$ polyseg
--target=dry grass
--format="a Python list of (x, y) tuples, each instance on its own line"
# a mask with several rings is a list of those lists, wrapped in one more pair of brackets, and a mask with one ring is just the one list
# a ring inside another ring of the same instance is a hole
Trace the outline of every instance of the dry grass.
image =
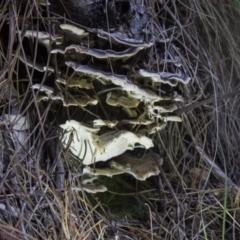
[[(227, 239), (236, 240), (240, 238), (240, 214), (239, 210), (240, 200), (239, 181), (240, 167), (240, 114), (239, 110), (240, 49), (239, 23), (240, 7), (238, 1), (221, 0), (217, 1), (162, 1), (158, 0), (154, 6), (152, 23), (156, 36), (169, 37), (175, 48), (171, 50), (178, 54), (185, 70), (192, 79), (191, 83), (180, 88), (186, 100), (185, 105), (175, 112), (184, 118), (182, 123), (168, 123), (167, 127), (153, 136), (156, 151), (163, 156), (164, 160), (160, 176), (152, 178), (145, 183), (137, 182), (120, 177), (113, 180), (122, 187), (123, 192), (115, 192), (108, 198), (120, 199), (121, 195), (129, 196), (124, 200), (141, 208), (141, 214), (125, 215), (118, 218), (107, 202), (102, 203), (100, 194), (92, 196), (81, 191), (77, 193), (73, 189), (80, 186), (77, 171), (73, 171), (69, 166), (69, 156), (58, 143), (57, 130), (58, 121), (56, 117), (60, 115), (61, 109), (51, 110), (51, 102), (41, 107), (36, 101), (36, 94), (31, 87), (36, 77), (36, 72), (31, 68), (24, 67), (17, 58), (20, 53), (26, 59), (26, 52), (31, 53), (34, 60), (44, 61), (47, 66), (53, 61), (48, 53), (42, 56), (38, 56), (39, 46), (35, 41), (27, 50), (22, 40), (22, 34), (19, 30), (25, 28), (30, 23), (50, 31), (52, 20), (58, 18), (63, 21), (62, 17), (54, 16), (48, 8), (44, 15), (36, 1), (0, 1), (0, 95), (2, 120), (5, 114), (13, 114), (20, 113), (28, 118), (31, 125), (29, 132), (19, 133), (9, 125), (1, 121), (1, 164), (4, 165), (4, 159), (10, 159), (10, 163), (4, 168), (0, 167), (0, 235), (4, 239), (157, 239)], [(155, 62), (159, 61), (158, 48), (153, 46), (147, 60), (148, 67), (156, 70)], [(39, 78), (42, 85), (48, 77), (45, 72)], [(169, 27), (164, 35), (163, 25)], [(145, 1), (146, 5), (151, 5), (152, 1)], [(170, 46), (166, 42), (166, 48)], [(17, 91), (13, 91), (12, 85)]]

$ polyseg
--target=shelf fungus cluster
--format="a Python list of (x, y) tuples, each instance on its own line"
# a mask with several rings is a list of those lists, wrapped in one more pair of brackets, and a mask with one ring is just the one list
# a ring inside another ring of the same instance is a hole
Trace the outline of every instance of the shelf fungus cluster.
[[(159, 167), (162, 163), (161, 157), (152, 151), (153, 143), (151, 139), (153, 134), (163, 129), (169, 121), (179, 122), (183, 119), (173, 114), (175, 110), (184, 103), (184, 98), (181, 94), (185, 85), (189, 83), (190, 79), (185, 72), (181, 63), (172, 61), (174, 53), (169, 54), (169, 59), (165, 59), (171, 46), (165, 51), (165, 44), (154, 43), (154, 33), (148, 32), (148, 37), (137, 37), (141, 33), (145, 31), (149, 21), (149, 14), (142, 14), (146, 9), (138, 8), (137, 12), (133, 10), (134, 6), (129, 2), (128, 14), (135, 12), (142, 21), (142, 29), (139, 25), (136, 31), (131, 29), (133, 34), (125, 34), (117, 29), (112, 28), (108, 31), (104, 28), (91, 28), (85, 27), (81, 28), (71, 24), (62, 24), (56, 20), (52, 25), (54, 30), (50, 33), (38, 30), (27, 30), (21, 34), (30, 42), (38, 42), (45, 50), (46, 55), (50, 59), (47, 63), (40, 53), (36, 58), (26, 55), (16, 55), (20, 62), (26, 63), (27, 67), (40, 74), (36, 76), (44, 76), (44, 82), (34, 81), (31, 87), (36, 96), (36, 101), (42, 105), (51, 102), (52, 106), (60, 106), (67, 117), (59, 119), (61, 139), (64, 149), (71, 152), (79, 162), (83, 164), (83, 174), (84, 178), (83, 189), (90, 192), (106, 191), (105, 187), (94, 186), (94, 182), (99, 175), (111, 176), (124, 173), (129, 174), (139, 180), (144, 180), (151, 176), (159, 174)], [(156, 55), (158, 65), (148, 65), (148, 56), (153, 47), (163, 54)], [(134, 157), (130, 152), (137, 148), (142, 148), (148, 150), (141, 158)], [(104, 162), (104, 167), (96, 168), (98, 162)], [(128, 25), (133, 29), (134, 23), (132, 22)]]

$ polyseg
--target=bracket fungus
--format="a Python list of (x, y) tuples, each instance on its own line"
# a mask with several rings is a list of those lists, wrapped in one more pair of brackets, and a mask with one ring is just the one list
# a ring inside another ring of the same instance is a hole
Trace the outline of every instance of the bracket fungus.
[(46, 32), (40, 31), (38, 31), (28, 30), (24, 32), (24, 36), (32, 40), (32, 39), (36, 39), (40, 42), (38, 43), (41, 44), (46, 47), (46, 48), (49, 53), (52, 47), (52, 44), (55, 43), (57, 45), (61, 45), (63, 41), (63, 36), (61, 35), (57, 35), (55, 36), (50, 34)]
[(159, 123), (158, 121), (157, 123), (153, 123), (148, 126), (148, 133), (150, 134), (154, 134), (154, 133), (163, 129), (166, 127), (166, 123), (165, 122), (161, 122)]
[(120, 32), (110, 33), (102, 30), (98, 30), (98, 37), (105, 39), (112, 42), (116, 44), (122, 44), (127, 46), (136, 47), (141, 47), (148, 48), (152, 46), (153, 44), (153, 42), (152, 41), (148, 42), (143, 41), (145, 40), (140, 39), (136, 39), (130, 38), (124, 34)]
[(164, 96), (162, 96), (162, 100), (167, 101), (178, 102), (182, 102), (183, 104), (184, 100), (183, 97), (180, 95), (175, 91), (170, 95)]
[(181, 118), (178, 116), (163, 116), (162, 119), (164, 122), (170, 121), (177, 122), (182, 122), (182, 118)]
[(70, 39), (72, 41), (77, 41), (77, 42), (81, 40), (83, 40), (81, 39), (88, 36), (88, 33), (83, 29), (82, 29), (70, 24), (60, 24), (60, 26), (59, 26), (65, 34), (69, 40)]
[(167, 84), (171, 86), (175, 86), (180, 82), (184, 84), (188, 84), (191, 79), (191, 78), (186, 75), (182, 72), (177, 73), (161, 72), (154, 72), (141, 69), (137, 71), (137, 72), (135, 75), (136, 78), (144, 78), (149, 79), (154, 83), (162, 83)]
[[(63, 64), (66, 68), (60, 70), (57, 75), (54, 88), (38, 84), (32, 85), (33, 89), (39, 90), (37, 101), (50, 100), (61, 100), (63, 106), (83, 107), (87, 108), (94, 105), (103, 104), (110, 112), (114, 109), (119, 115), (112, 120), (105, 120), (101, 118), (88, 120), (89, 126), (78, 121), (70, 120), (60, 125), (62, 135), (61, 140), (64, 147), (69, 149), (86, 166), (83, 171), (93, 176), (100, 175), (112, 176), (117, 174), (128, 173), (140, 180), (159, 173), (159, 169), (152, 159), (158, 157), (157, 164), (160, 164), (159, 156), (149, 153), (142, 159), (127, 156), (124, 152), (140, 147), (147, 149), (153, 147), (153, 141), (145, 135), (152, 134), (163, 129), (169, 121), (181, 122), (181, 118), (173, 114), (178, 107), (177, 103), (183, 103), (183, 97), (174, 89), (180, 84), (186, 84), (191, 80), (179, 67), (175, 73), (164, 71), (156, 72), (143, 69), (135, 69), (128, 74), (122, 74), (131, 68), (124, 69), (114, 66), (120, 62), (114, 62), (116, 60), (126, 61), (126, 65), (130, 66), (129, 59), (145, 48), (152, 47), (152, 41), (145, 42), (142, 38), (138, 40), (118, 31), (108, 32), (98, 29), (82, 29), (70, 24), (59, 24), (60, 29), (55, 37), (47, 33), (30, 31), (25, 33), (28, 38), (39, 36), (39, 43), (48, 47), (49, 40), (56, 43), (57, 47), (51, 50), (51, 54), (55, 54), (56, 59), (62, 54)], [(122, 47), (109, 49), (109, 45), (99, 42), (96, 46), (105, 46), (101, 49), (94, 47), (95, 36), (116, 43)], [(27, 65), (40, 72), (53, 71), (52, 67), (47, 68), (38, 63), (34, 64), (27, 58)], [(101, 169), (91, 170), (90, 165), (102, 161), (111, 161), (108, 170)], [(162, 85), (168, 85), (167, 89), (172, 89), (171, 93), (159, 94)], [(125, 130), (128, 124), (132, 129), (139, 125), (138, 134)], [(111, 72), (107, 64), (102, 66), (102, 59), (114, 60), (111, 64)], [(99, 64), (93, 68), (90, 64), (86, 65), (85, 59), (91, 59)], [(91, 44), (87, 45), (83, 38), (87, 36)], [(118, 124), (119, 130), (109, 130)], [(20, 55), (19, 60), (26, 60)], [(142, 82), (151, 84), (141, 85)], [(97, 94), (100, 88), (101, 94)], [(121, 113), (125, 115), (121, 119)], [(92, 192), (96, 190), (85, 190)]]
[(92, 89), (94, 88), (92, 84), (87, 81), (87, 79), (75, 78), (73, 78), (68, 81), (64, 80), (66, 79), (59, 78), (55, 81), (64, 85), (66, 85), (70, 88), (74, 88), (74, 87), (86, 89)]
[(93, 176), (89, 174), (84, 174), (83, 172), (83, 175), (81, 177), (81, 184), (83, 185), (92, 184), (90, 185), (94, 184), (94, 181), (98, 179), (96, 176)]
[(101, 161), (106, 161), (110, 159), (123, 153), (128, 150), (132, 150), (136, 147), (135, 144), (138, 144), (143, 147), (148, 149), (154, 146), (151, 139), (145, 136), (139, 136), (131, 132), (123, 130), (121, 131), (113, 131), (100, 135), (98, 135), (99, 128), (93, 128), (81, 123), (74, 120), (71, 120), (59, 126), (64, 130), (62, 140), (64, 147), (66, 147), (70, 145), (70, 149), (73, 154), (82, 160), (83, 164), (88, 165)]
[(54, 89), (45, 85), (35, 84), (31, 87), (34, 89), (36, 89), (46, 94), (47, 95), (39, 94), (37, 96), (37, 102), (44, 101), (46, 101), (50, 99), (53, 100), (61, 100), (63, 104), (63, 106), (67, 107), (72, 106), (79, 106), (84, 107), (88, 105), (95, 105), (99, 102), (96, 99), (92, 98), (85, 93), (84, 95), (72, 96), (69, 95), (68, 98), (64, 97), (63, 93), (61, 92), (56, 95), (53, 95)]
[(178, 108), (176, 104), (171, 104), (167, 106), (158, 106), (156, 105), (152, 106), (148, 106), (148, 112), (152, 114), (154, 113), (152, 112), (156, 112), (158, 114), (165, 113), (169, 113), (174, 111)]
[(40, 91), (41, 92), (47, 93), (45, 94), (48, 95), (50, 97), (53, 93), (54, 89), (53, 91), (53, 88), (50, 87), (45, 85), (38, 84), (34, 84), (32, 87), (32, 89), (35, 89)]
[(107, 188), (104, 186), (95, 182), (98, 178), (98, 177), (92, 175), (87, 173), (85, 175), (84, 171), (83, 174), (81, 178), (81, 188), (74, 188), (72, 189), (76, 191), (80, 191), (82, 190), (86, 192), (94, 194), (99, 192), (103, 192), (107, 191)]
[(130, 174), (134, 176), (137, 179), (142, 181), (145, 180), (151, 176), (157, 175), (160, 173), (159, 166), (161, 166), (163, 162), (162, 158), (157, 154), (152, 152), (145, 154), (142, 158), (138, 158), (130, 155), (128, 154), (123, 154), (122, 156), (114, 158), (114, 160), (110, 161), (110, 167), (118, 170), (125, 169), (125, 172)]
[[(181, 59), (172, 45), (171, 37), (167, 32), (163, 33), (164, 43), (154, 33), (151, 28), (151, 9), (133, 1), (111, 1), (111, 7), (107, 6), (116, 20), (110, 19), (106, 26), (106, 19), (99, 15), (104, 4), (98, 1), (90, 4), (84, 0), (62, 0), (66, 3), (66, 8), (72, 11), (72, 20), (77, 20), (81, 27), (58, 20), (54, 21), (51, 32), (37, 31), (30, 29), (23, 31), (25, 38), (34, 39), (38, 43), (45, 46), (50, 57), (50, 66), (44, 66), (46, 54), (40, 56), (30, 55), (26, 57), (20, 54), (14, 57), (33, 69), (34, 76), (32, 88), (38, 92), (36, 97), (38, 104), (44, 106), (44, 101), (53, 101), (48, 106), (58, 107), (66, 117), (57, 122), (61, 122), (59, 133), (63, 147), (74, 155), (74, 160), (80, 161), (83, 165), (83, 174), (89, 174), (91, 180), (82, 181), (82, 190), (92, 193), (106, 191), (106, 187), (92, 183), (98, 175), (111, 176), (126, 173), (130, 174), (139, 180), (144, 180), (151, 176), (159, 174), (159, 166), (163, 163), (159, 155), (149, 151), (141, 158), (137, 158), (130, 155), (131, 151), (137, 148), (149, 149), (153, 147), (152, 134), (162, 130), (170, 121), (179, 122), (183, 120), (173, 112), (183, 104), (185, 99), (183, 86), (189, 83), (190, 79), (185, 71), (185, 63), (181, 64)], [(158, 53), (156, 63), (149, 65), (147, 58), (150, 52)], [(97, 168), (101, 165), (107, 165), (107, 168)], [(92, 11), (85, 12), (86, 7)], [(96, 163), (95, 168), (89, 166)], [(165, 45), (170, 46), (165, 51)], [(127, 11), (122, 10), (127, 6)], [(153, 44), (156, 51), (152, 49)]]
[(65, 54), (69, 51), (75, 50), (74, 51), (79, 54), (85, 54), (94, 57), (98, 59), (106, 59), (117, 60), (121, 59), (123, 62), (127, 60), (131, 57), (135, 55), (141, 50), (144, 48), (142, 47), (132, 47), (122, 51), (117, 52), (110, 49), (105, 50), (90, 48), (85, 47), (80, 45), (75, 45), (75, 44), (67, 47), (63, 50), (61, 49), (54, 49), (50, 52), (54, 54), (55, 53)]
[(107, 120), (97, 119), (98, 120), (94, 120), (93, 123), (93, 127), (99, 127), (106, 126), (110, 128), (112, 128), (116, 126), (118, 122), (118, 121), (115, 120), (111, 121)]
[(107, 188), (106, 187), (102, 185), (92, 184), (85, 184), (87, 185), (83, 185), (82, 188), (76, 188), (76, 187), (71, 190), (79, 191), (84, 190), (86, 192), (93, 194), (100, 192), (106, 192), (107, 190)]
[(105, 72), (91, 68), (85, 65), (78, 64), (77, 62), (69, 61), (67, 61), (66, 64), (67, 66), (71, 67), (77, 72), (84, 74), (88, 74), (92, 76), (97, 80), (101, 78), (105, 84), (109, 84), (111, 83), (116, 85), (122, 87), (122, 90), (126, 91), (130, 98), (131, 97), (138, 100), (146, 102), (155, 102), (161, 100), (161, 97), (158, 96), (153, 92), (149, 90), (145, 89), (143, 89), (134, 84), (124, 75), (119, 75)]
[(134, 108), (138, 106), (139, 102), (138, 100), (125, 96), (120, 92), (116, 93), (110, 92), (107, 96), (107, 97), (106, 101), (108, 105), (115, 106), (121, 106), (127, 108)]
[(78, 97), (74, 99), (77, 103), (79, 106), (86, 107), (88, 105), (95, 105), (99, 102), (97, 100), (92, 98), (88, 96), (80, 96), (82, 97)]
[(39, 84), (34, 84), (32, 87), (32, 89), (38, 90), (39, 92), (37, 96), (36, 97), (37, 102), (46, 101), (47, 101), (52, 98), (52, 97), (54, 90), (54, 89), (48, 86)]
[(103, 176), (112, 177), (112, 176), (121, 174), (126, 173), (130, 174), (136, 178), (137, 179), (142, 181), (152, 176), (157, 175), (160, 173), (159, 166), (161, 166), (163, 161), (162, 162), (162, 158), (160, 158), (158, 154), (150, 152), (150, 153), (145, 154), (142, 158), (138, 158), (130, 155), (128, 154), (123, 154), (120, 156), (116, 157), (109, 162), (109, 168), (96, 168), (94, 169), (88, 166), (87, 166), (83, 169), (83, 173), (85, 174), (89, 174), (93, 176)]
[(136, 118), (138, 119), (127, 119), (121, 120), (121, 123), (124, 124), (139, 125), (149, 125), (154, 122), (154, 120), (141, 118)]
[(100, 175), (104, 176), (111, 177), (115, 175), (119, 175), (125, 173), (125, 170), (121, 169), (106, 168), (100, 169), (94, 168), (94, 169), (88, 166), (85, 166), (83, 170), (83, 174), (89, 174), (93, 176), (102, 176)]

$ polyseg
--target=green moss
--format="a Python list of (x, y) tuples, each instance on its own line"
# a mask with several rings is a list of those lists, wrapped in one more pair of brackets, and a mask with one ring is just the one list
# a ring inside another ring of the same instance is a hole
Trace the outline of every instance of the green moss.
[(93, 204), (96, 199), (108, 208), (107, 211), (109, 211), (112, 216), (117, 219), (121, 219), (125, 217), (129, 219), (141, 219), (143, 216), (146, 209), (145, 209), (144, 205), (139, 203), (138, 198), (137, 192), (142, 191), (145, 189), (146, 182), (141, 182), (139, 183), (129, 175), (126, 174), (121, 176), (115, 176), (111, 178), (105, 177), (100, 177), (99, 182), (108, 188), (108, 192), (100, 193), (90, 196), (90, 198)]

